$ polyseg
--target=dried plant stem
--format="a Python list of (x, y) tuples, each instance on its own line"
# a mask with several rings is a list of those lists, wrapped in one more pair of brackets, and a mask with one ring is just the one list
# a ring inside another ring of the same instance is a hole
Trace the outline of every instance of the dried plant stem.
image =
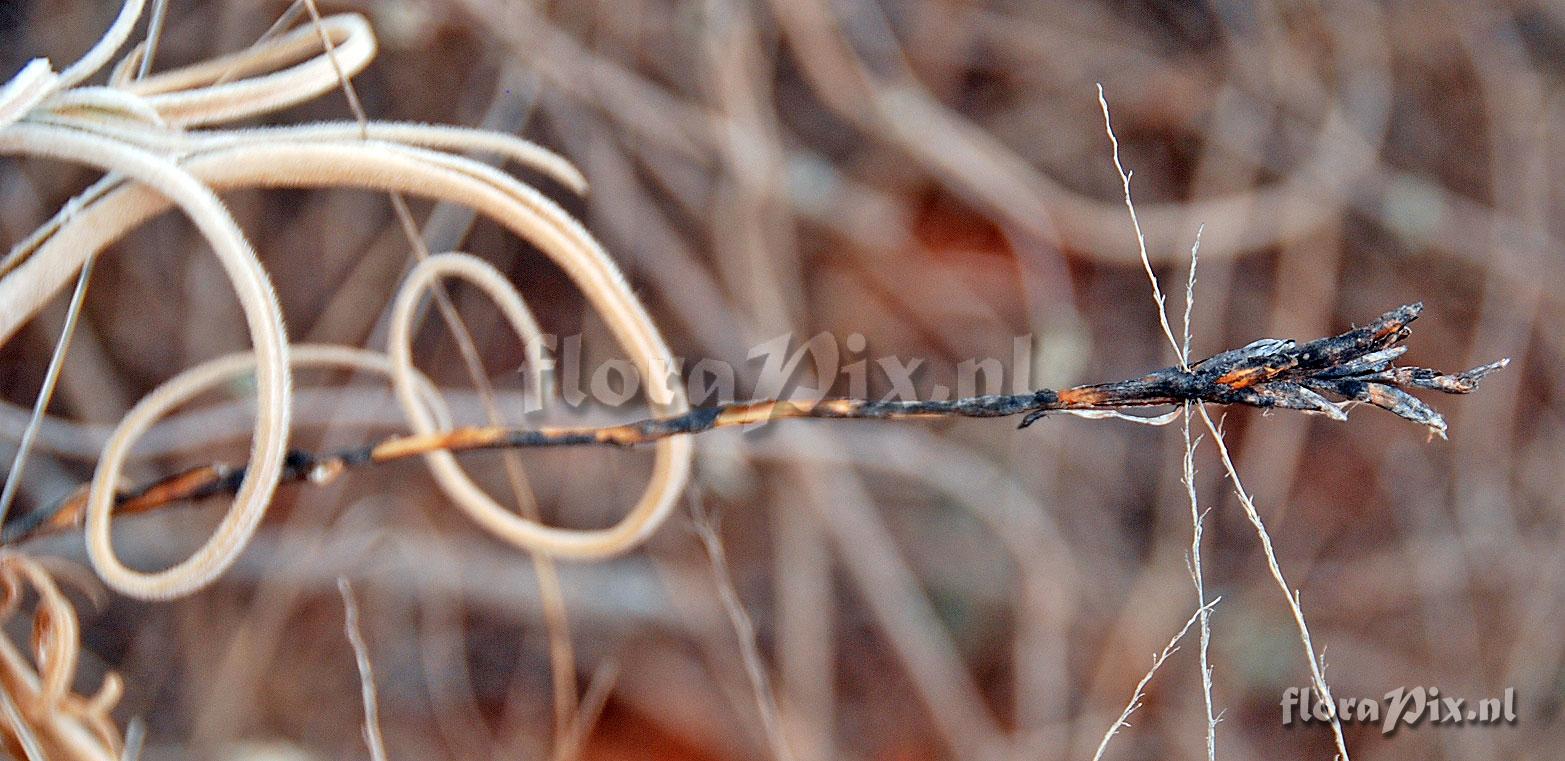
[(1211, 602), (1201, 607), (1190, 617), (1160, 652), (1154, 655), (1151, 666), (1134, 688), (1130, 699), (1113, 724), (1108, 728), (1094, 754), (1093, 761), (1101, 761), (1108, 744), (1112, 737), (1121, 729), (1129, 726), (1128, 720), (1132, 713), (1139, 708), (1146, 687), (1163, 664), (1177, 649), (1177, 645), (1190, 628), (1204, 615), (1208, 613), (1222, 598), (1214, 598)]
[[(1130, 380), (1011, 395), (980, 396), (946, 401), (897, 401), (854, 399), (810, 401), (762, 400), (699, 408), (631, 423), (604, 427), (518, 429), (496, 426), (443, 429), (412, 382), (407, 321), (420, 288), (441, 273), (461, 274), (504, 304), (504, 278), (474, 257), (445, 253), (416, 267), (394, 308), (391, 375), (414, 434), (390, 437), (372, 445), (322, 454), (292, 450), (278, 477), (290, 481), (326, 482), (349, 468), (421, 456), (430, 457), (444, 486), (477, 518), (501, 534), (522, 531), (504, 509), (492, 503), (461, 472), (451, 454), (464, 451), (591, 445), (627, 446), (678, 441), (693, 433), (792, 418), (881, 420), (946, 416), (993, 417), (1023, 415), (1023, 428), (1048, 413), (1087, 414), (1196, 402), (1294, 409), (1346, 418), (1340, 408), (1309, 388), (1358, 397), (1441, 432), (1445, 427), (1439, 414), (1397, 386), (1468, 394), (1485, 376), (1504, 366), (1504, 360), (1450, 376), (1421, 368), (1391, 366), (1402, 347), (1392, 346), (1409, 334), (1408, 326), (1422, 311), (1417, 303), (1393, 310), (1362, 327), (1300, 345), (1267, 339), (1196, 362), (1187, 370), (1172, 366)], [(247, 467), (216, 464), (188, 469), (129, 492), (99, 497), (113, 502), (115, 514), (143, 512), (174, 502), (234, 492), (247, 479)], [(0, 542), (15, 542), (39, 531), (75, 526), (95, 492), (88, 490), (10, 523), (0, 535)], [(533, 524), (524, 529), (559, 542), (556, 551), (613, 552), (601, 541)], [(142, 417), (148, 418), (173, 400), (184, 398), (216, 377), (195, 369), (200, 381), (176, 379)], [(501, 311), (518, 320), (514, 303)], [(242, 368), (227, 357), (226, 373)], [(106, 524), (96, 529), (106, 538)], [(464, 500), (481, 500), (477, 507)]]
[(96, 257), (86, 260), (79, 275), (69, 303), (63, 324), (27, 425), (23, 432), (0, 494), (0, 525), (5, 521), (20, 486), (28, 455), (54, 393), (64, 364), (87, 291)]
[(339, 577), (337, 583), (344, 607), (344, 626), (346, 635), (354, 652), (361, 685), (361, 692), (364, 714), (363, 734), (373, 761), (387, 761), (387, 755), (380, 727), (377, 692), (374, 680), (374, 673), (367, 647), (359, 627), (359, 611), (351, 585), (346, 577)]
[[(1207, 602), (1201, 548), (1203, 517), (1195, 484), (1194, 456), (1197, 443), (1191, 437), (1189, 416), (1193, 402), (1185, 401), (1182, 405), (1182, 476), (1190, 509), (1192, 530), (1189, 559), (1189, 571), (1197, 596), (1199, 627), (1199, 665), (1206, 719), (1205, 732), (1208, 761), (1215, 761), (1216, 725), (1213, 703), (1210, 658), (1210, 606)], [(1148, 255), (1145, 239), (1131, 194), (1131, 173), (1125, 169), (1120, 159), (1119, 142), (1114, 132), (1109, 108), (1102, 85), (1098, 84), (1098, 98), (1111, 146), (1113, 163), (1122, 183), (1124, 201), (1134, 228), (1140, 261), (1149, 282), (1161, 329), (1178, 359), (1180, 368), (1188, 370), (1192, 337), (1192, 316), (1201, 234), (1204, 228), (1198, 228), (1191, 250), (1186, 285), (1181, 340), (1175, 338), (1168, 316), (1165, 297)], [(1104, 737), (1104, 745), (1117, 728), (1117, 724)], [(1134, 705), (1134, 699), (1121, 719), (1121, 723)]]
[(1112, 160), (1122, 184), (1124, 201), (1134, 228), (1140, 260), (1151, 284), (1153, 299), (1163, 333), (1184, 368), (1188, 360), (1179, 341), (1175, 338), (1167, 315), (1166, 300), (1150, 262), (1145, 239), (1131, 194), (1131, 173), (1125, 169), (1121, 161), (1118, 140), (1113, 130), (1108, 106), (1102, 85), (1097, 84), (1098, 99), (1104, 118), (1106, 132), (1111, 142)]
[(1211, 638), (1210, 611), (1206, 603), (1205, 581), (1201, 547), (1203, 535), (1204, 512), (1200, 507), (1195, 484), (1194, 455), (1199, 442), (1191, 437), (1190, 415), (1192, 403), (1186, 402), (1183, 408), (1182, 429), (1184, 449), (1182, 460), (1182, 481), (1185, 485), (1190, 511), (1192, 529), (1189, 559), (1189, 571), (1199, 606), (1199, 665), (1205, 715), (1207, 761), (1215, 761), (1217, 716), (1214, 709), (1212, 668), (1210, 664), (1210, 642)]
[(576, 761), (589, 734), (599, 719), (617, 680), (621, 665), (619, 659), (611, 656), (597, 667), (580, 700), (577, 712), (573, 717), (568, 731), (556, 745), (551, 761)]
[(1309, 664), (1312, 683), (1319, 697), (1328, 707), (1333, 736), (1341, 761), (1350, 761), (1340, 719), (1335, 708), (1336, 704), (1325, 679), (1324, 670), (1313, 644), (1297, 593), (1285, 579), (1277, 559), (1270, 536), (1235, 467), (1221, 432), (1204, 406), (1200, 404), (1200, 414), (1216, 445), (1227, 476), (1246, 514), (1256, 531), (1272, 577), (1283, 594), (1299, 632), (1301, 644)]
[(767, 668), (761, 655), (753, 622), (740, 599), (731, 579), (724, 547), (713, 518), (706, 511), (702, 497), (697, 493), (692, 496), (691, 506), (694, 529), (706, 552), (719, 599), (736, 636), (769, 748), (775, 761), (791, 761), (795, 758), (783, 729), (775, 695)]
[[(1214, 709), (1212, 668), (1210, 664), (1210, 644), (1211, 636), (1210, 611), (1207, 607), (1202, 547), (1204, 513), (1201, 509), (1196, 487), (1194, 458), (1199, 441), (1192, 438), (1190, 419), (1192, 403), (1187, 402), (1182, 405), (1182, 436), (1183, 450), (1181, 479), (1186, 489), (1191, 521), (1191, 538), (1189, 560), (1189, 571), (1200, 608), (1199, 617), (1199, 665), (1205, 715), (1207, 761), (1216, 761), (1216, 735), (1217, 715)], [(1186, 283), (1182, 330), (1181, 356), (1188, 363), (1192, 338), (1192, 318), (1200, 244), (1203, 228), (1198, 228), (1191, 250), (1190, 261)]]

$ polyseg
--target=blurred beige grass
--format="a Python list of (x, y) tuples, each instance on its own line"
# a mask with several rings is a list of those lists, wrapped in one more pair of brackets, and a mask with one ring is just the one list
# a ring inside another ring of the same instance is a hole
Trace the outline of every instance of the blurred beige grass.
[[(1123, 376), (1168, 362), (1095, 110), (1093, 82), (1109, 91), (1153, 264), (1178, 283), (1196, 226), (1204, 223), (1196, 353), (1269, 335), (1309, 337), (1414, 298), (1430, 303), (1415, 352), (1430, 366), (1466, 366), (1507, 354), (1517, 362), (1476, 396), (1451, 404), (1452, 442), (1430, 445), (1395, 421), (1356, 415), (1351, 425), (1230, 413), (1231, 446), (1307, 610), (1336, 694), (1368, 696), (1419, 683), (1472, 699), (1516, 686), (1525, 713), (1516, 728), (1348, 732), (1354, 758), (1540, 757), (1557, 744), (1561, 675), (1557, 367), (1555, 210), (1560, 16), (1546, 5), (1264, 5), (1242, 8), (1152, 4), (737, 3), (513, 4), (473, 2), (322, 5), (368, 13), (382, 53), (354, 82), (371, 118), (492, 126), (561, 150), (593, 184), (584, 201), (542, 178), (543, 188), (602, 238), (678, 355), (744, 362), (749, 347), (784, 332), (866, 335), (871, 356), (926, 357), (925, 382), (950, 384), (961, 359), (1010, 356), (1012, 336), (1031, 335), (1040, 386)], [(1021, 433), (981, 422), (715, 435), (697, 444), (697, 488), (718, 523), (735, 592), (753, 620), (794, 757), (945, 758), (999, 745), (1018, 757), (1088, 757), (1158, 649), (1194, 609), (1186, 568), (1190, 519), (1171, 430), (1054, 419)], [(354, 578), (392, 758), (549, 754), (555, 725), (544, 609), (531, 565), (455, 516), (423, 470), (411, 465), (309, 491), (283, 491), (254, 544), (216, 585), (175, 604), (84, 606), (83, 692), (111, 668), (127, 683), (116, 720), (147, 719), (147, 758), (230, 756), (264, 746), (317, 757), (362, 754), (358, 673), (342, 632), (336, 576)], [(583, 746), (584, 757), (746, 758), (768, 753), (751, 681), (698, 537), (676, 520), (634, 557), (560, 569), (579, 689), (608, 682), (605, 710)], [(246, 347), (240, 315), (189, 224), (166, 216), (131, 235), (100, 262), (52, 414), (106, 426), (175, 369)], [(385, 195), (312, 189), (223, 195), (274, 280), (293, 341), (381, 347), (389, 298), (412, 258)], [(1206, 587), (1224, 598), (1211, 623), (1219, 756), (1329, 755), (1327, 732), (1278, 726), (1282, 689), (1307, 684), (1291, 625), (1216, 462), (1203, 457), (1195, 475), (1207, 515)], [(460, 211), (409, 199), (430, 251), (458, 248), (481, 255), (521, 288), (541, 324), (585, 334), (588, 353), (611, 355), (608, 328), (543, 257), (483, 220), (466, 236)], [(632, 503), (651, 464), (644, 453), (529, 453), (528, 479), (548, 523), (607, 527)], [(1152, 680), (1145, 702), (1105, 757), (1206, 757), (1199, 670), (1190, 640)], [(172, 3), (158, 68), (247, 47), (286, 9), (286, 3)], [(113, 18), (106, 4), (35, 2), (4, 32), (7, 73), (35, 54), (71, 61)], [(0, 227), (14, 243), (93, 177), (52, 163), (6, 161)], [(186, 555), (212, 530), (215, 506), (120, 525), (116, 543), (139, 568), (161, 567)], [(501, 399), (522, 388), (523, 349), (474, 288), (451, 289)], [(0, 351), (7, 401), (30, 404), (61, 324), (63, 297)], [(390, 404), (380, 387), (356, 381), (326, 405), (300, 405), (301, 443), (355, 443), (378, 431), (333, 423), (335, 403)], [(20, 508), (50, 499), (90, 477), (90, 460), (42, 453), (31, 461)], [(472, 387), (443, 327), (415, 335), (417, 361), (440, 387)], [(339, 94), (268, 116), (268, 124), (352, 117)], [(144, 475), (221, 456), (242, 460), (241, 429), (232, 448), (159, 457)], [(497, 495), (507, 482), (498, 458), (463, 459)], [(82, 557), (74, 536), (39, 544), (31, 553)], [(478, 398), (456, 412), (481, 421)]]

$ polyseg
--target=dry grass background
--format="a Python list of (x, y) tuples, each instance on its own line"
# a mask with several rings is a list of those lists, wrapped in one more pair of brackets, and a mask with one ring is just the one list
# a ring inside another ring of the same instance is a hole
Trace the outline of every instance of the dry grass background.
[[(1307, 612), (1336, 694), (1365, 697), (1416, 684), (1475, 699), (1515, 686), (1522, 715), (1514, 728), (1347, 729), (1354, 758), (1546, 758), (1565, 741), (1565, 545), (1561, 542), (1560, 255), (1563, 10), (1535, 3), (1306, 3), (610, 2), (458, 2), (321, 3), (369, 16), (382, 53), (354, 82), (371, 117), (487, 126), (524, 135), (571, 158), (594, 186), (586, 199), (534, 177), (605, 242), (678, 355), (744, 362), (750, 346), (783, 333), (864, 334), (872, 356), (927, 357), (923, 387), (953, 383), (962, 359), (1011, 356), (1013, 335), (1033, 335), (1034, 382), (1049, 386), (1123, 377), (1169, 363), (1109, 154), (1093, 83), (1107, 90), (1154, 264), (1179, 283), (1197, 225), (1205, 225), (1195, 321), (1197, 355), (1267, 336), (1316, 337), (1413, 299), (1428, 303), (1410, 359), (1441, 368), (1514, 358), (1477, 396), (1441, 401), (1452, 423), (1448, 444), (1381, 414), (1341, 424), (1300, 416), (1229, 412), (1230, 444)], [(710, 539), (683, 513), (627, 558), (559, 567), (583, 704), (581, 758), (755, 758), (786, 750), (795, 759), (1088, 758), (1157, 653), (1196, 607), (1186, 564), (1191, 529), (1174, 429), (1060, 418), (1018, 433), (1002, 422), (796, 424), (700, 436), (693, 496), (714, 516), (727, 563), (714, 575)], [(544, 757), (558, 752), (549, 638), (534, 565), (458, 516), (417, 464), (281, 491), (254, 544), (216, 585), (170, 604), (76, 597), (84, 641), (79, 690), (89, 693), (110, 669), (125, 680), (116, 720), (146, 722), (145, 759), (362, 757), (360, 681), (335, 580), (352, 578), (390, 758)], [(175, 370), (248, 346), (238, 307), (189, 222), (166, 214), (117, 245), (100, 261), (52, 414), (105, 427)], [(389, 299), (412, 258), (385, 194), (335, 191), (241, 191), (224, 196), (275, 281), (292, 340), (380, 346)], [(1309, 684), (1295, 629), (1209, 446), (1197, 458), (1208, 596), (1222, 596), (1210, 624), (1218, 757), (1330, 757), (1330, 732), (1279, 726), (1282, 690)], [(412, 200), (432, 251), (462, 245), (510, 275), (551, 333), (584, 333), (589, 356), (613, 356), (607, 328), (554, 266), (491, 224)], [(635, 500), (652, 462), (648, 452), (529, 452), (528, 476), (551, 523), (608, 526)], [(1206, 722), (1193, 638), (1164, 664), (1106, 758), (1204, 758)], [(10, 73), (34, 55), (69, 62), (99, 36), (117, 11), (110, 3), (33, 0), (0, 8), (0, 69)], [(370, 380), (301, 372), (300, 443), (356, 443), (398, 424), (389, 392)], [(159, 68), (247, 47), (289, 7), (284, 2), (174, 2), (170, 5)], [(56, 162), (6, 160), (0, 167), (0, 231), (19, 241), (94, 175)], [(188, 555), (216, 525), (217, 505), (123, 522), (116, 545), (137, 567), (160, 567)], [(0, 351), (8, 436), (36, 393), (66, 309), (63, 296)], [(523, 349), (475, 288), (452, 289), (498, 388), (520, 390)], [(463, 414), (482, 420), (450, 335), (430, 320), (414, 354)], [(52, 499), (90, 478), (92, 460), (46, 453), (30, 461), (21, 508)], [(141, 464), (143, 476), (245, 452), (241, 417), (215, 444)], [(338, 92), (267, 118), (274, 123), (352, 117)], [(749, 669), (733, 611), (748, 611), (766, 680)], [(30, 554), (84, 558), (75, 534), (32, 543)], [(498, 455), (463, 459), (491, 487), (506, 483)]]

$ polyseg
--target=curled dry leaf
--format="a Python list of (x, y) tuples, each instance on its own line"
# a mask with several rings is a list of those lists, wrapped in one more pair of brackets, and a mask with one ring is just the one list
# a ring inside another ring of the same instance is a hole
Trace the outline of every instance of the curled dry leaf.
[(6, 637), (0, 637), (0, 689), (9, 703), (0, 733), (12, 758), (27, 758), (39, 751), (45, 758), (109, 760), (118, 758), (123, 741), (110, 716), (123, 691), (118, 676), (107, 674), (95, 695), (82, 695), (73, 691), (80, 648), (79, 624), (74, 608), (43, 564), (20, 553), (0, 552), (0, 624), (20, 615), (26, 591), (30, 589), (37, 595), (32, 617), (31, 640), (25, 651)]
[[(392, 379), (419, 431), (442, 417), (440, 401), (423, 392), (408, 350), (392, 345), (395, 363), (367, 359), (349, 346), (302, 360), (290, 345), (268, 273), (215, 193), (249, 187), (354, 188), (403, 193), (469, 206), (550, 256), (580, 288), (644, 378), (656, 378), (673, 360), (663, 339), (611, 259), (585, 229), (552, 201), (514, 176), (454, 151), (495, 155), (540, 172), (580, 193), (586, 181), (566, 159), (516, 136), (447, 126), (371, 121), (222, 129), (230, 121), (264, 115), (335, 89), (370, 63), (377, 47), (368, 23), (358, 14), (340, 14), (260, 42), (245, 51), (138, 79), (129, 76), (141, 58), (137, 50), (115, 67), (107, 86), (83, 86), (124, 45), (142, 9), (143, 0), (128, 0), (108, 33), (77, 63), (56, 76), (46, 61), (34, 61), (0, 90), (0, 154), (42, 156), (98, 167), (107, 174), (0, 259), (0, 341), (4, 341), (70, 283), (88, 260), (151, 218), (175, 206), (199, 228), (222, 264), (244, 313), (254, 351), (191, 368), (155, 390), (130, 410), (104, 448), (85, 502), (89, 559), (108, 585), (124, 594), (153, 600), (181, 596), (207, 585), (231, 565), (260, 523), (282, 477), (298, 464), (286, 447), (291, 417), (291, 369), (296, 363), (377, 364)], [(220, 378), (254, 376), (257, 412), (248, 466), (218, 474), (235, 501), (208, 542), (177, 566), (150, 574), (125, 567), (113, 550), (108, 523), (133, 442), (156, 420)], [(692, 451), (689, 442), (672, 439), (659, 445), (653, 473), (639, 501), (616, 527), (595, 531), (560, 530), (509, 513), (484, 494), (441, 452), (427, 457), (442, 490), (479, 523), (513, 545), (544, 555), (591, 557), (622, 552), (639, 543), (667, 517), (686, 478)], [(481, 259), (432, 256), (406, 302), (413, 303), (433, 279), (456, 276), (474, 281), (509, 313), (530, 314), (514, 287)], [(646, 387), (649, 405), (659, 414), (680, 414), (687, 408), (682, 391), (675, 384), (653, 382)], [(538, 330), (529, 320), (513, 320), (536, 365), (543, 366)]]

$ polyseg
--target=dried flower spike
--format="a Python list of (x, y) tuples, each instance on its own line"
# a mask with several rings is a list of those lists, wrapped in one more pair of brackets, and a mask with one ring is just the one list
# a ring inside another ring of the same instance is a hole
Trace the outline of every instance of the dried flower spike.
[[(1391, 364), (1407, 350), (1397, 344), (1410, 335), (1410, 325), (1424, 310), (1420, 302), (1389, 311), (1367, 325), (1300, 345), (1291, 340), (1266, 339), (1198, 361), (1187, 371), (1171, 366), (1134, 380), (1074, 388), (1059, 392), (1062, 408), (1150, 406), (1190, 401), (1302, 410), (1345, 421), (1347, 403), (1366, 402), (1427, 427), (1434, 434), (1444, 437), (1448, 425), (1440, 414), (1401, 387), (1465, 394), (1474, 390), (1481, 379), (1508, 364), (1508, 358), (1451, 376), (1420, 367), (1396, 367)], [(1052, 410), (1043, 407), (1028, 414), (1023, 426)], [(1344, 400), (1335, 403), (1327, 395)]]

